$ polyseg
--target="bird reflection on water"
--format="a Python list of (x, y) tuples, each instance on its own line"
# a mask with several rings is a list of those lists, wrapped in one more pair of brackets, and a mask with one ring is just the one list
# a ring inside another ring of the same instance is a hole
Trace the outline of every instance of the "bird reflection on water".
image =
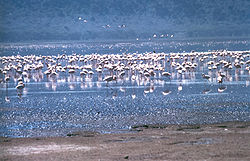
[[(121, 92), (125, 94), (125, 89), (131, 87), (133, 91), (131, 97), (135, 100), (138, 87), (144, 88), (143, 94), (153, 93), (157, 87), (164, 96), (171, 94), (175, 94), (170, 90), (164, 88), (164, 84), (176, 85), (179, 92), (183, 90), (183, 86), (193, 83), (203, 82), (205, 86), (200, 93), (205, 94), (212, 92), (211, 86), (218, 85), (218, 91), (212, 91), (221, 93), (227, 89), (227, 85), (233, 82), (246, 81), (246, 87), (249, 77), (249, 59), (250, 55), (248, 51), (225, 51), (181, 53), (144, 53), (140, 54), (134, 53), (114, 54), (108, 55), (106, 54), (102, 55), (98, 54), (84, 55), (77, 54), (69, 55), (64, 54), (55, 56), (33, 56), (35, 55), (24, 56), (16, 55), (18, 56), (1, 57), (1, 84), (5, 84), (6, 90), (6, 102), (10, 101), (8, 95), (8, 83), (11, 86), (16, 85), (17, 95), (21, 98), (25, 89), (28, 84), (38, 82), (44, 83), (46, 88), (57, 92), (57, 87), (67, 84), (70, 91), (79, 90), (78, 85), (80, 82), (80, 87), (83, 91), (94, 87), (105, 88), (119, 87)], [(28, 93), (26, 89), (26, 94)]]
[(49, 130), (59, 132), (63, 129), (82, 128), (89, 130), (93, 128), (126, 128), (132, 124), (157, 123), (204, 123), (215, 121), (249, 118), (249, 59), (250, 51), (214, 51), (212, 52), (168, 53), (145, 52), (147, 53), (95, 54), (86, 55), (76, 54), (69, 55), (63, 54), (48, 56), (37, 56), (33, 55), (23, 56), (6, 56), (0, 57), (0, 67), (1, 107), (8, 111), (1, 114), (4, 121), (0, 124), (6, 127), (8, 135), (19, 135), (26, 136), (25, 132), (31, 135), (44, 134), (35, 130)]

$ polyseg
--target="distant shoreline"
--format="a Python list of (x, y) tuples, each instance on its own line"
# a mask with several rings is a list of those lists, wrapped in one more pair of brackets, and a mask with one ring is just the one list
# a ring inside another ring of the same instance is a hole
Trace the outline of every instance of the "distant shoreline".
[(188, 37), (182, 38), (151, 38), (150, 40), (148, 39), (143, 38), (143, 39), (136, 40), (136, 38), (134, 39), (104, 39), (83, 40), (42, 40), (37, 40), (31, 41), (33, 40), (25, 41), (9, 41), (3, 42), (5, 41), (0, 41), (0, 45), (17, 44), (47, 44), (45, 43), (52, 44), (59, 44), (64, 43), (68, 44), (75, 43), (118, 43), (135, 42), (162, 42), (167, 41), (165, 42), (172, 41), (189, 41), (208, 40), (246, 40), (250, 40), (250, 37), (233, 37), (227, 36), (229, 37), (196, 37), (186, 38)]

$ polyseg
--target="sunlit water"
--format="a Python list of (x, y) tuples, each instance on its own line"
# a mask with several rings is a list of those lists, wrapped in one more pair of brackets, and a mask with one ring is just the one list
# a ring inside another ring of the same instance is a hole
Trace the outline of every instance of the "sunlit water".
[[(21, 92), (15, 88), (17, 83), (12, 79), (7, 83), (1, 83), (0, 96), (0, 136), (17, 137), (58, 136), (65, 136), (72, 131), (85, 130), (92, 130), (102, 132), (117, 132), (129, 129), (131, 126), (141, 124), (203, 124), (228, 121), (250, 121), (250, 82), (249, 72), (243, 68), (225, 71), (227, 75), (226, 80), (221, 84), (217, 84), (216, 77), (220, 68), (209, 71), (204, 63), (198, 63), (198, 68), (194, 71), (181, 74), (173, 72), (171, 78), (163, 77), (158, 74), (147, 81), (138, 77), (133, 80), (129, 71), (123, 79), (107, 83), (102, 80), (103, 77), (94, 72), (94, 75), (82, 78), (79, 71), (73, 74), (65, 73), (60, 73), (56, 78), (50, 79), (43, 74), (44, 70), (40, 71), (33, 71), (29, 80), (25, 82), (25, 87)], [(189, 51), (193, 50), (203, 51), (223, 49), (234, 50), (249, 50), (250, 40), (218, 41), (204, 40), (202, 41), (181, 41), (137, 42), (109, 43), (63, 43), (19, 44), (1, 44), (1, 56), (8, 55), (28, 55), (33, 54), (37, 55), (78, 54), (90, 54), (96, 52), (100, 54), (120, 54), (124, 52), (135, 52), (142, 53), (147, 51), (166, 52), (164, 53)], [(209, 74), (214, 78), (209, 81), (203, 79), (201, 73)], [(167, 71), (174, 71), (167, 62), (166, 67)]]

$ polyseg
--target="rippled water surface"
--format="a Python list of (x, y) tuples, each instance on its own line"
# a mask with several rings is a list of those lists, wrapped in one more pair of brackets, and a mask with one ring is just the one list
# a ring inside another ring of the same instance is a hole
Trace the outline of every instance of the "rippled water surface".
[[(156, 53), (163, 52), (167, 54), (165, 59), (160, 61), (160, 64), (165, 67), (164, 70), (173, 74), (169, 77), (162, 76), (160, 71), (155, 71), (155, 75), (148, 78), (143, 77), (137, 72), (133, 73), (133, 70), (127, 70), (125, 76), (114, 81), (106, 83), (103, 78), (111, 73), (105, 69), (102, 74), (96, 72), (92, 75), (81, 76), (79, 70), (72, 74), (67, 72), (62, 72), (55, 76), (46, 76), (44, 73), (46, 68), (30, 71), (29, 77), (24, 78), (25, 87), (21, 90), (16, 89), (17, 80), (20, 76), (12, 71), (10, 81), (6, 82), (2, 81), (0, 85), (0, 136), (19, 137), (52, 136), (65, 136), (72, 131), (83, 130), (93, 130), (103, 132), (117, 132), (138, 124), (152, 124), (156, 123), (165, 124), (185, 124), (210, 123), (228, 121), (250, 121), (250, 88), (249, 83), (250, 79), (249, 72), (246, 68), (248, 64), (242, 64), (241, 68), (224, 69), (221, 65), (216, 69), (209, 70), (207, 63), (214, 58), (210, 58), (200, 63), (198, 55), (194, 60), (197, 64), (196, 69), (180, 73), (167, 60), (170, 56), (170, 52), (178, 52), (203, 51), (224, 49), (233, 50), (249, 50), (249, 40), (219, 41), (203, 40), (205, 41), (130, 42), (116, 43), (57, 43), (25, 44), (1, 44), (1, 57), (20, 54), (22, 56), (34, 54), (35, 55), (54, 55), (63, 54), (70, 55), (74, 53), (84, 55), (93, 53), (104, 54), (121, 54), (125, 52), (140, 53), (156, 51)], [(226, 74), (223, 83), (219, 84), (217, 79), (220, 71)], [(235, 61), (236, 57), (223, 57), (218, 56), (217, 61), (224, 59), (228, 61)], [(209, 80), (203, 79), (202, 73), (208, 74), (211, 78)], [(183, 58), (175, 61), (183, 64)], [(250, 59), (249, 56), (245, 56), (244, 62)], [(81, 62), (77, 62), (78, 66), (85, 65)], [(64, 65), (68, 63), (62, 60), (60, 63)], [(0, 78), (4, 79), (2, 72)], [(1, 68), (4, 64), (1, 60)], [(249, 52), (242, 55), (249, 55)]]

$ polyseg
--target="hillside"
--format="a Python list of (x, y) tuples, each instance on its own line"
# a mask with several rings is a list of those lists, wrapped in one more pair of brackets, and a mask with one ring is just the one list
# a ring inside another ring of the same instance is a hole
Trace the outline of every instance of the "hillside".
[(225, 1), (219, 0), (196, 0), (192, 1), (180, 0), (159, 0), (155, 1), (147, 0), (82, 0), (39, 0), (0, 0), (0, 42), (15, 41), (50, 40), (96, 40), (119, 39), (144, 39), (153, 38), (154, 33), (157, 39), (161, 37), (167, 39), (172, 35), (178, 38), (217, 37), (250, 37), (250, 0), (229, 0)]

